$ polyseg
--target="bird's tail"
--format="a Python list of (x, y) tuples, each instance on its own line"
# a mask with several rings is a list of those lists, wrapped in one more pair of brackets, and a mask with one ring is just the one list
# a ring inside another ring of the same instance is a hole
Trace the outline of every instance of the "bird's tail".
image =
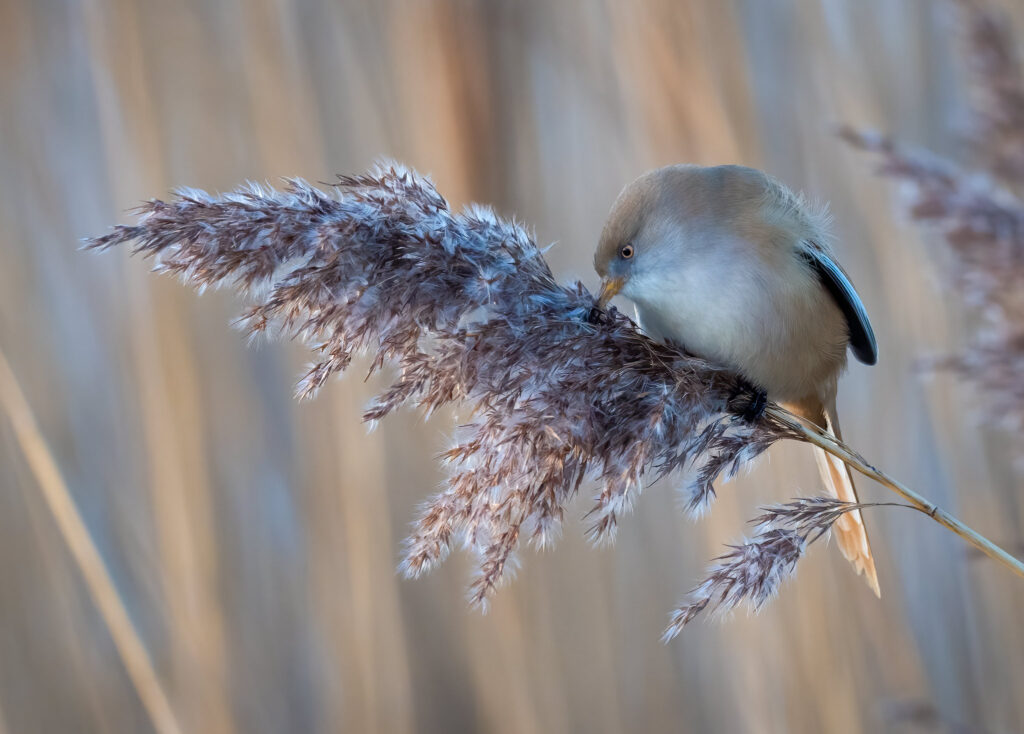
[[(866, 528), (860, 510), (855, 510), (842, 515), (832, 528), (839, 548), (845, 558), (850, 561), (858, 574), (863, 573), (867, 584), (880, 597), (880, 589)], [(820, 474), (826, 487), (834, 497), (847, 502), (857, 502), (858, 498), (849, 467), (842, 461), (815, 446), (815, 454)], [(834, 399), (826, 407), (821, 401), (792, 407), (797, 414), (823, 428), (838, 439), (842, 440)]]

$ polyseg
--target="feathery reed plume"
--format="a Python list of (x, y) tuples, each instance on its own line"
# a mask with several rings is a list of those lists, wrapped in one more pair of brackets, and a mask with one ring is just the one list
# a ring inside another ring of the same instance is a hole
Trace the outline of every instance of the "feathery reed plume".
[(979, 0), (957, 0), (964, 29), (963, 36), (964, 57), (969, 75), (969, 92), (972, 104), (969, 113), (969, 136), (986, 169), (1016, 185), (1024, 184), (1024, 75), (1011, 26), (1003, 16)]
[[(609, 540), (643, 484), (682, 469), (690, 476), (684, 488), (687, 507), (699, 511), (714, 499), (713, 481), (731, 475), (782, 437), (814, 443), (897, 492), (938, 521), (1024, 576), (1023, 565), (924, 499), (877, 471), (840, 443), (757, 394), (739, 378), (676, 348), (651, 341), (614, 308), (604, 313), (582, 284), (559, 285), (529, 234), (478, 205), (454, 214), (429, 180), (393, 164), (359, 177), (340, 177), (331, 196), (299, 180), (290, 180), (284, 192), (254, 185), (218, 198), (183, 189), (172, 202), (153, 200), (141, 205), (139, 224), (119, 226), (85, 245), (96, 250), (134, 242), (136, 251), (157, 258), (156, 271), (177, 274), (200, 289), (226, 283), (259, 300), (241, 320), (252, 335), (275, 327), (310, 341), (318, 358), (299, 382), (298, 397), (311, 397), (331, 375), (345, 370), (357, 350), (372, 353), (371, 372), (394, 363), (400, 375), (365, 411), (364, 420), (377, 421), (407, 403), (429, 413), (446, 404), (467, 404), (474, 418), (457, 432), (458, 443), (443, 455), (451, 469), (446, 487), (426, 505), (406, 542), (401, 571), (416, 577), (444, 559), (456, 542), (476, 552), (478, 562), (468, 596), (481, 607), (513, 564), (521, 539), (543, 546), (558, 534), (566, 505), (588, 477), (600, 482), (587, 533), (593, 541)], [(716, 593), (720, 607), (747, 597), (762, 605), (800, 556), (810, 527), (830, 526), (841, 513), (832, 505), (807, 505), (800, 521), (778, 514), (780, 527), (759, 536), (757, 547), (727, 555), (715, 579), (743, 573), (749, 584), (721, 596), (722, 581), (711, 580), (705, 607)]]
[(743, 419), (748, 389), (739, 379), (705, 362), (645, 338), (618, 312), (598, 313), (596, 299), (580, 284), (558, 285), (534, 242), (521, 227), (501, 221), (482, 206), (455, 215), (428, 179), (392, 165), (365, 176), (339, 178), (333, 197), (294, 179), (283, 193), (254, 185), (216, 200), (199, 191), (182, 190), (173, 202), (151, 201), (140, 207), (141, 221), (88, 242), (97, 250), (132, 241), (139, 252), (157, 256), (157, 271), (176, 273), (199, 288), (227, 283), (256, 296), (259, 286), (271, 286), (242, 319), (250, 333), (263, 332), (275, 324), (312, 342), (318, 358), (298, 384), (299, 397), (310, 397), (333, 374), (345, 369), (358, 349), (373, 353), (372, 371), (395, 362), (401, 375), (367, 408), (364, 419), (376, 422), (406, 402), (429, 412), (454, 401), (469, 403), (474, 419), (459, 430), (457, 445), (443, 455), (452, 468), (446, 488), (426, 505), (406, 545), (401, 571), (416, 577), (444, 558), (456, 540), (470, 546), (480, 558), (469, 598), (482, 605), (510, 565), (521, 538), (543, 546), (561, 526), (564, 508), (588, 475), (603, 485), (590, 514), (590, 537), (608, 539), (642, 483), (685, 467), (689, 469), (688, 504), (696, 509), (714, 498), (713, 480), (730, 474), (790, 432), (768, 417)]
[(902, 147), (886, 136), (843, 127), (839, 134), (854, 147), (880, 155), (882, 162), (878, 172), (904, 182), (908, 211), (912, 219), (939, 230), (958, 262), (950, 281), (979, 321), (959, 355), (933, 361), (935, 367), (953, 369), (982, 388), (990, 397), (985, 418), (1016, 430), (1024, 427), (1024, 248), (1024, 202), (1018, 193), (1024, 184), (1024, 74), (1017, 57), (1014, 41), (1005, 20), (976, 0), (959, 0), (966, 29), (965, 57), (971, 73), (971, 139), (983, 166), (972, 171), (932, 153)]
[[(789, 503), (763, 507), (761, 515), (750, 522), (756, 526), (754, 538), (739, 545), (730, 545), (730, 551), (715, 559), (716, 563), (709, 568), (703, 581), (691, 592), (689, 600), (674, 611), (662, 638), (666, 642), (677, 636), (688, 623), (706, 609), (720, 614), (730, 611), (745, 601), (757, 612), (776, 595), (782, 583), (794, 574), (797, 563), (811, 544), (830, 531), (835, 522), (845, 513), (873, 506), (877, 503), (851, 503), (828, 497), (799, 498)], [(898, 503), (884, 503), (907, 507)]]
[(747, 599), (756, 611), (775, 596), (781, 583), (792, 575), (807, 546), (807, 538), (791, 530), (772, 528), (758, 532), (752, 540), (739, 545), (731, 545), (729, 551), (716, 559), (717, 563), (708, 569), (706, 579), (691, 592), (690, 601), (674, 610), (662, 639), (667, 642), (679, 634), (685, 626), (710, 605), (716, 611), (727, 612)]
[(925, 152), (904, 149), (885, 136), (843, 129), (843, 137), (856, 147), (882, 155), (881, 173), (906, 182), (911, 218), (939, 229), (960, 265), (951, 277), (952, 283), (979, 320), (962, 354), (935, 361), (935, 367), (952, 368), (990, 394), (988, 418), (1017, 430), (1024, 425), (1024, 277), (1024, 202), (986, 175), (969, 174), (948, 161)]

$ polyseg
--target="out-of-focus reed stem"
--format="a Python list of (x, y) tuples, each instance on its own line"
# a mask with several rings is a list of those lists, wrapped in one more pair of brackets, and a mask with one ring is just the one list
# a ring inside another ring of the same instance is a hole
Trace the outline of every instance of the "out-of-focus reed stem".
[(0, 349), (0, 403), (8, 415), (17, 441), (31, 470), (35, 476), (43, 497), (109, 631), (127, 672), (156, 731), (160, 734), (181, 734), (181, 729), (147, 651), (132, 622), (103, 561), (76, 506), (51, 450), (41, 432), (25, 396), (4, 354)]
[(779, 406), (769, 406), (766, 411), (777, 421), (798, 434), (800, 438), (819, 447), (840, 459), (859, 472), (898, 494), (914, 507), (974, 546), (986, 555), (1008, 567), (1019, 576), (1024, 577), (1024, 563), (925, 498), (873, 466), (857, 453), (843, 443), (807, 424)]

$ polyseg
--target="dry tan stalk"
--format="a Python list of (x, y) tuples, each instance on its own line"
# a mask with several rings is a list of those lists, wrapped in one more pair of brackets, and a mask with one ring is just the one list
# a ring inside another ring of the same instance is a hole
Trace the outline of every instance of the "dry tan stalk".
[(899, 495), (913, 507), (964, 539), (986, 555), (1008, 567), (1019, 576), (1024, 577), (1024, 563), (969, 527), (952, 515), (870, 464), (859, 454), (845, 444), (826, 434), (816, 427), (803, 421), (779, 406), (771, 405), (765, 410), (777, 421), (799, 435), (799, 439), (815, 445), (845, 462), (849, 466)]
[(147, 651), (133, 624), (102, 559), (77, 508), (53, 455), (39, 428), (29, 404), (4, 354), (0, 349), (0, 403), (8, 415), (17, 441), (38, 483), (42, 495), (108, 629), (127, 672), (156, 731), (160, 734), (180, 734), (181, 729)]

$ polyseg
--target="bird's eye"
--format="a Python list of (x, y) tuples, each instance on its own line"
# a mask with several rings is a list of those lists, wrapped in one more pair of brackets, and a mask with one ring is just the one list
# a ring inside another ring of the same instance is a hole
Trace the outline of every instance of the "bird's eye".
[(620, 248), (619, 254), (622, 259), (630, 259), (634, 256), (635, 252), (633, 245), (627, 244)]

